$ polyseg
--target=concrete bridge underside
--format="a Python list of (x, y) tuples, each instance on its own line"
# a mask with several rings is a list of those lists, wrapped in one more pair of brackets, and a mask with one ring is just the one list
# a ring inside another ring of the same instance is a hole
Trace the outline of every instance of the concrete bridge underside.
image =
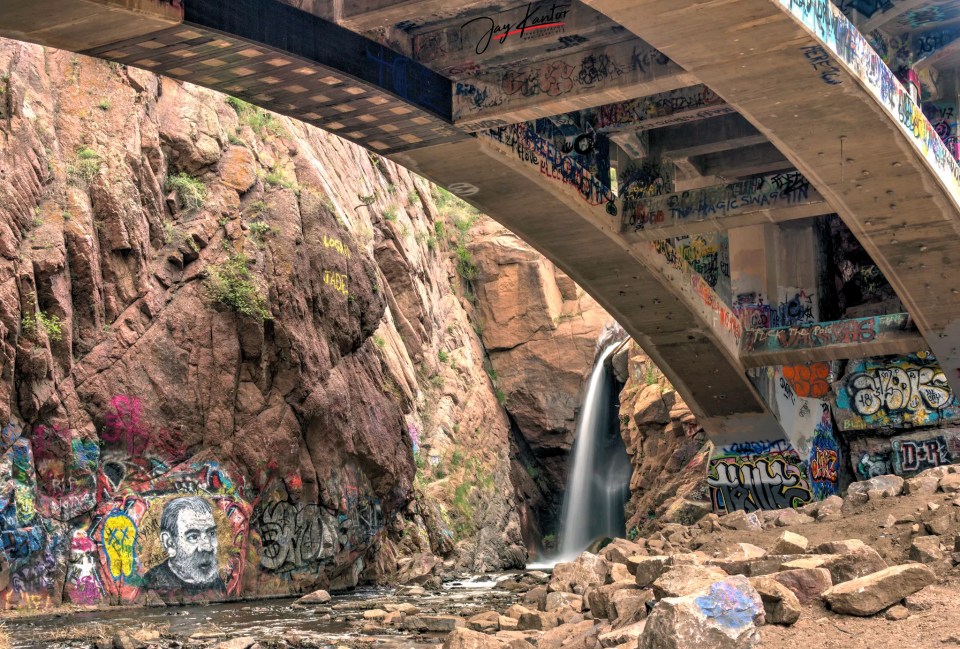
[[(951, 252), (959, 224), (960, 170), (884, 64), (873, 58), (840, 12), (825, 0), (588, 0), (584, 3), (451, 3), (428, 0), (299, 3), (306, 11), (272, 0), (183, 0), (183, 7), (156, 0), (55, 0), (55, 10), (38, 16), (33, 0), (11, 0), (0, 20), (0, 35), (66, 49), (138, 67), (215, 89), (323, 128), (391, 158), (450, 189), (524, 238), (577, 281), (622, 324), (666, 373), (714, 440), (781, 438), (780, 425), (745, 374), (748, 366), (934, 350), (955, 392), (960, 386), (960, 267)], [(664, 241), (670, 237), (803, 219), (836, 212), (883, 271), (909, 313), (901, 327), (865, 342), (754, 354), (743, 345), (749, 337), (733, 309)], [(534, 120), (547, 119), (560, 128), (589, 114), (593, 128), (618, 156), (642, 161), (667, 156), (675, 170), (674, 186), (629, 197), (618, 193), (606, 160), (593, 167), (539, 135)], [(695, 203), (722, 198), (723, 209), (676, 210), (689, 197)], [(528, 28), (558, 29), (548, 41), (525, 39)], [(775, 197), (771, 202), (729, 201), (743, 193)], [(660, 217), (635, 226), (636, 215)]]

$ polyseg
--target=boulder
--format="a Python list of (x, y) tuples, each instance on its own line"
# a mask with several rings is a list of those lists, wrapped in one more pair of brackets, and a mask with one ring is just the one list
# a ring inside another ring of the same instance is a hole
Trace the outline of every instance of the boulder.
[(531, 613), (535, 611), (531, 609), (524, 606), (518, 604), (514, 604), (504, 611), (504, 616), (519, 620), (522, 615), (526, 613)]
[(856, 539), (848, 539), (850, 540), (832, 541), (826, 542), (819, 545), (813, 551), (818, 554), (842, 554), (867, 545), (862, 540)]
[(636, 584), (631, 580), (629, 581), (619, 581), (590, 590), (586, 599), (589, 609), (595, 618), (605, 618), (609, 617), (609, 603), (613, 595), (620, 590), (637, 590)]
[(872, 615), (914, 593), (935, 581), (935, 576), (932, 570), (926, 566), (915, 564), (907, 564), (888, 568), (863, 577), (842, 583), (829, 589), (823, 593), (823, 598), (832, 610), (838, 613), (862, 616)]
[(636, 584), (641, 587), (647, 587), (668, 569), (668, 564), (670, 557), (663, 555), (656, 555), (652, 556), (634, 556), (629, 558), (628, 567), (631, 573), (635, 575), (636, 579)]
[(466, 622), (469, 629), (486, 633), (494, 633), (500, 630), (499, 614), (495, 611), (486, 611), (467, 618)]
[(829, 571), (822, 567), (820, 568), (792, 569), (772, 574), (770, 577), (788, 588), (795, 594), (802, 605), (806, 605), (815, 599), (832, 586), (832, 579)]
[(224, 153), (220, 165), (220, 174), (223, 184), (236, 190), (241, 194), (250, 189), (257, 180), (256, 169), (256, 162), (252, 153), (248, 148), (241, 146), (229, 146)]
[(646, 619), (642, 621), (616, 629), (601, 633), (598, 638), (601, 647), (636, 647), (639, 639), (643, 633), (646, 623)]
[(946, 493), (952, 494), (960, 492), (960, 474), (954, 473), (942, 477), (939, 483), (939, 486), (942, 491)]
[(791, 554), (802, 554), (808, 550), (809, 542), (807, 538), (789, 531), (785, 531), (778, 539), (771, 552), (776, 555)]
[(551, 592), (546, 596), (545, 611), (550, 612), (565, 606), (577, 612), (583, 611), (583, 597), (572, 593), (562, 592)]
[(866, 544), (843, 553), (830, 555), (819, 555), (826, 558), (820, 566), (826, 569), (831, 573), (831, 581), (835, 584), (858, 578), (886, 568), (888, 564), (873, 548)]
[(792, 508), (787, 508), (779, 512), (775, 521), (775, 525), (779, 527), (784, 527), (812, 523), (815, 519), (811, 516), (800, 512)]
[(727, 578), (683, 597), (667, 597), (657, 604), (646, 621), (645, 627), (637, 645), (638, 649), (747, 649), (759, 646), (760, 640), (759, 626), (764, 623), (764, 607), (760, 596), (745, 577), (737, 575)]
[(940, 477), (923, 473), (905, 480), (904, 493), (911, 495), (931, 495), (937, 491), (940, 483)]
[(939, 536), (922, 536), (913, 539), (909, 552), (909, 556), (910, 560), (922, 563), (935, 563), (944, 559), (945, 554), (941, 546), (941, 541)]
[(547, 586), (539, 586), (530, 590), (521, 597), (523, 604), (535, 610), (544, 610), (547, 593)]
[(604, 559), (588, 552), (584, 552), (573, 562), (556, 564), (550, 581), (547, 587), (548, 592), (565, 592), (583, 594), (587, 587), (597, 587), (605, 584), (610, 570), (608, 562)]
[(720, 525), (729, 529), (738, 530), (762, 530), (762, 524), (758, 515), (754, 512), (749, 513), (739, 510), (725, 515), (720, 518)]
[(842, 516), (841, 510), (844, 504), (844, 500), (838, 496), (832, 495), (820, 502), (816, 509), (815, 517), (817, 521), (826, 521), (835, 519)]
[(646, 589), (644, 590), (621, 590), (614, 593), (607, 607), (608, 617), (617, 629), (638, 622), (647, 616), (647, 603), (653, 600), (654, 596), (652, 590)]
[(519, 617), (517, 629), (521, 631), (528, 630), (547, 630), (558, 626), (559, 622), (557, 615), (553, 613), (536, 611), (524, 613)]
[(629, 557), (643, 553), (642, 548), (637, 544), (626, 539), (621, 538), (617, 538), (599, 552), (599, 556), (610, 563), (627, 564)]
[(882, 475), (863, 481), (855, 482), (849, 486), (847, 493), (847, 500), (855, 504), (861, 504), (869, 501), (898, 496), (903, 492), (905, 479), (895, 475)]
[(607, 579), (608, 583), (615, 583), (619, 581), (624, 581), (626, 580), (633, 581), (633, 577), (630, 573), (626, 565), (622, 563), (610, 563), (610, 572)]
[(537, 641), (537, 649), (564, 649), (578, 647), (584, 647), (586, 638), (591, 632), (595, 634), (593, 621), (587, 620), (569, 624), (564, 624), (545, 632)]
[(480, 632), (470, 630), (463, 628), (457, 628), (452, 631), (443, 644), (443, 649), (500, 649), (505, 647), (505, 643), (498, 639)]
[(692, 565), (681, 565), (669, 569), (653, 582), (654, 595), (659, 599), (666, 597), (680, 597), (700, 590), (728, 576), (723, 570), (715, 567)]
[(764, 557), (767, 553), (764, 549), (749, 543), (741, 543), (736, 543), (736, 549), (725, 558), (732, 561), (743, 560), (750, 560)]
[(330, 594), (325, 590), (320, 589), (304, 596), (297, 600), (295, 604), (308, 605), (315, 605), (324, 604), (328, 602), (332, 599)]
[(410, 616), (404, 619), (404, 628), (411, 630), (431, 632), (438, 633), (449, 632), (461, 627), (465, 627), (467, 623), (461, 618), (456, 616), (440, 615), (438, 616)]
[(766, 623), (770, 624), (791, 625), (799, 619), (801, 612), (801, 607), (799, 601), (794, 593), (781, 583), (767, 576), (750, 578), (751, 584), (759, 594), (763, 603)]

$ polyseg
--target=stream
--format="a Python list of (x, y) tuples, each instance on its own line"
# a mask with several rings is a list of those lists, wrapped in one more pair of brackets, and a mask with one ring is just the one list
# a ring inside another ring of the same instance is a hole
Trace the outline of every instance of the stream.
[(506, 609), (516, 600), (515, 594), (500, 587), (496, 580), (508, 577), (508, 572), (446, 583), (440, 591), (410, 594), (404, 589), (366, 587), (334, 595), (329, 604), (317, 606), (294, 606), (295, 598), (156, 608), (123, 608), (82, 611), (62, 611), (47, 615), (9, 617), (3, 621), (16, 649), (89, 649), (98, 641), (109, 647), (114, 634), (122, 630), (146, 640), (149, 647), (211, 647), (229, 639), (246, 636), (254, 638), (264, 647), (364, 648), (395, 649), (438, 647), (448, 634), (408, 631), (363, 618), (364, 610), (387, 609), (393, 605), (411, 604), (419, 609), (419, 615), (455, 615), (465, 618), (483, 611)]

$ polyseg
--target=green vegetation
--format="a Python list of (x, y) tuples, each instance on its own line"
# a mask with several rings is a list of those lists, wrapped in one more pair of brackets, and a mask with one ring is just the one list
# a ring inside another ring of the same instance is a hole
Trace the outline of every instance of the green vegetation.
[(471, 487), (470, 483), (465, 481), (456, 487), (452, 504), (457, 512), (466, 518), (472, 518), (473, 512), (472, 508), (469, 502), (469, 496)]
[(228, 97), (226, 101), (236, 112), (242, 124), (247, 124), (259, 137), (265, 137), (268, 133), (278, 137), (287, 135), (283, 125), (271, 114), (245, 101), (235, 97)]
[(234, 253), (224, 262), (208, 266), (207, 289), (214, 300), (241, 314), (265, 320), (272, 320), (273, 317), (268, 308), (267, 300), (253, 279), (247, 264), (247, 259), (242, 253)]
[(645, 385), (653, 385), (658, 383), (656, 368), (652, 362), (648, 362), (645, 367)]
[(478, 278), (478, 269), (474, 263), (470, 251), (463, 244), (458, 242), (456, 250), (457, 260), (457, 271), (462, 278), (468, 281)]
[(384, 337), (376, 333), (373, 337), (374, 344), (379, 348), (382, 349), (384, 348), (386, 342)]
[(362, 204), (368, 206), (373, 204), (376, 200), (376, 194), (366, 195), (359, 195), (358, 193), (358, 198)]
[(282, 168), (274, 168), (264, 176), (264, 180), (268, 185), (279, 186), (288, 189), (297, 189), (297, 185), (296, 182), (290, 179)]
[(88, 147), (85, 146), (77, 149), (74, 163), (68, 166), (67, 172), (71, 178), (88, 184), (99, 172), (102, 163), (98, 153)]
[(446, 236), (445, 226), (442, 221), (435, 221), (434, 224), (434, 231), (436, 238), (440, 240), (444, 240)]
[(494, 391), (496, 399), (501, 406), (503, 406), (506, 404), (507, 398), (504, 392), (497, 386)]
[(248, 229), (253, 237), (262, 242), (268, 235), (279, 233), (276, 228), (263, 221), (258, 221), (250, 222)]
[(556, 534), (549, 534), (544, 536), (542, 540), (545, 547), (550, 548), (555, 546), (556, 542)]
[(396, 206), (390, 205), (384, 210), (383, 215), (385, 220), (390, 222), (394, 222), (397, 220), (398, 214)]
[(48, 315), (38, 310), (31, 316), (25, 315), (22, 320), (22, 325), (23, 333), (29, 337), (36, 338), (42, 331), (51, 342), (61, 342), (63, 334), (62, 328), (63, 324), (59, 316), (55, 315)]
[(228, 141), (231, 145), (240, 146), (247, 146), (246, 142), (241, 138), (235, 134), (229, 132), (228, 137)]
[(463, 465), (463, 451), (457, 450), (452, 453), (451, 459), (451, 468), (456, 469)]
[(538, 479), (539, 474), (539, 470), (536, 466), (531, 463), (525, 463), (524, 467), (528, 475), (534, 480)]
[(188, 209), (197, 209), (202, 208), (205, 203), (207, 196), (207, 187), (199, 180), (190, 176), (185, 173), (181, 172), (167, 177), (165, 187), (169, 191), (174, 191), (181, 205)]
[(407, 199), (408, 204), (413, 205), (420, 205), (421, 201), (419, 194), (415, 190), (411, 190), (408, 194)]
[(443, 363), (444, 363), (448, 362), (449, 358), (449, 353), (442, 349), (438, 351), (438, 360)]

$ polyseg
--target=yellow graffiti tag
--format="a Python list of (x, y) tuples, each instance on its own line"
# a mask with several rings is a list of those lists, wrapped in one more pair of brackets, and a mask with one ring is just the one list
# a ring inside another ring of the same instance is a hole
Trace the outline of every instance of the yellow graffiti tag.
[(349, 295), (347, 284), (348, 279), (346, 274), (325, 270), (324, 273), (324, 283), (331, 286), (343, 295)]
[(104, 523), (103, 536), (103, 544), (108, 558), (108, 562), (111, 574), (114, 578), (129, 577), (133, 574), (134, 562), (134, 551), (137, 534), (136, 528), (132, 520), (124, 514), (114, 513), (109, 516)]
[(340, 254), (347, 258), (351, 258), (351, 251), (343, 242), (338, 239), (329, 237), (325, 234), (323, 236), (323, 243), (326, 248), (331, 248)]

